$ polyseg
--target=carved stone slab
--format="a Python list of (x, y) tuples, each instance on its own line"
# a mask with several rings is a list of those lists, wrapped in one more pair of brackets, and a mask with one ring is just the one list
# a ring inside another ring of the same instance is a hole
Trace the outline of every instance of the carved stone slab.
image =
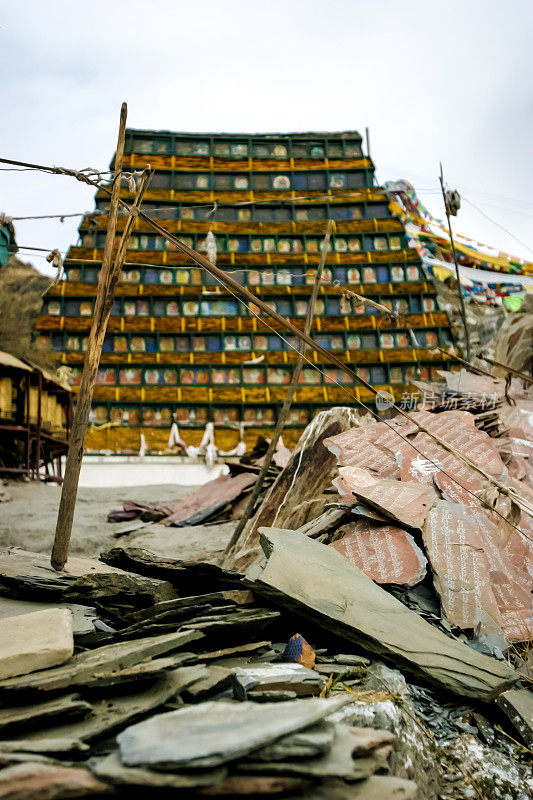
[(422, 485), (415, 481), (400, 481), (376, 478), (369, 471), (351, 467), (341, 467), (339, 471), (342, 481), (342, 488), (348, 486), (355, 495), (387, 516), (403, 524), (414, 528), (421, 527), (436, 497), (435, 490), (431, 487)]
[(476, 628), (480, 623), (482, 632), (498, 632), (510, 640), (528, 640), (533, 634), (533, 614), (529, 576), (515, 566), (503, 548), (500, 532), (474, 498), (465, 493), (464, 506), (445, 500), (438, 502), (429, 514), (423, 533), (424, 541), (435, 577), (434, 582), (448, 620), (461, 628)]
[(214, 513), (241, 495), (244, 490), (254, 484), (257, 477), (255, 473), (243, 472), (235, 476), (229, 475), (221, 476), (193, 490), (182, 499), (172, 505), (172, 514), (164, 520), (165, 525), (182, 526), (189, 526), (198, 525)]
[(434, 573), (435, 587), (441, 598), (443, 609), (449, 622), (462, 628), (476, 629), (479, 623), (483, 633), (502, 633), (502, 621), (490, 583), (490, 573), (481, 536), (473, 519), (469, 517), (461, 506), (445, 501), (439, 501), (429, 514), (423, 537)]
[(426, 571), (427, 559), (410, 534), (396, 526), (376, 524), (366, 518), (346, 526), (347, 532), (342, 538), (329, 545), (347, 558), (352, 563), (377, 583), (395, 584), (413, 586), (424, 578)]
[(254, 592), (266, 594), (282, 605), (291, 607), (323, 627), (388, 660), (394, 665), (457, 694), (487, 699), (510, 687), (518, 677), (512, 669), (492, 658), (484, 656), (465, 645), (448, 637), (380, 587), (333, 549), (292, 531), (262, 528), (261, 533), (262, 546), (267, 560), (265, 566), (255, 565), (249, 570), (247, 577), (252, 584)]
[(439, 470), (452, 477), (454, 483), (460, 492), (461, 487), (471, 492), (480, 492), (483, 486), (482, 477), (473, 469), (448, 451), (440, 444), (436, 442), (427, 434), (421, 433), (411, 440), (418, 452), (414, 451), (408, 444), (403, 446), (398, 455), (399, 460), (405, 456), (406, 461), (404, 466), (402, 461), (402, 477), (412, 480), (416, 479), (423, 482), (425, 474), (437, 475)]
[(496, 477), (501, 477), (506, 470), (493, 439), (485, 432), (475, 427), (474, 416), (468, 412), (462, 411), (451, 411), (437, 414), (428, 414), (424, 422), (425, 427), (430, 431), (459, 452), (463, 453), (471, 460), (488, 473)]

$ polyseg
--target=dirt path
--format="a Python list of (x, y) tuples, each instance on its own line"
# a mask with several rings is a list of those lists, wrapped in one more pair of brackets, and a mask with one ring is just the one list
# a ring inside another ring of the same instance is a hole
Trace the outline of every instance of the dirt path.
[[(12, 482), (6, 487), (12, 499), (0, 504), (0, 547), (15, 546), (38, 552), (50, 553), (53, 541), (61, 491), (55, 484)], [(113, 535), (114, 525), (107, 523), (107, 512), (113, 508), (120, 508), (122, 499), (153, 501), (178, 499), (191, 490), (191, 487), (174, 487), (167, 485), (156, 486), (97, 488), (79, 488), (70, 552), (74, 555), (96, 556), (119, 541), (125, 542), (130, 536), (117, 540)]]

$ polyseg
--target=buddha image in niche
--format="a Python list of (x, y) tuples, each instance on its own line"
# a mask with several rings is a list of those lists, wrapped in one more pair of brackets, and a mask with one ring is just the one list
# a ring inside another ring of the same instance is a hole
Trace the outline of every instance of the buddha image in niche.
[(212, 369), (212, 380), (213, 384), (222, 384), (226, 383), (227, 379), (227, 373), (225, 369)]
[[(194, 316), (198, 314), (198, 303), (194, 301), (185, 301), (183, 307), (183, 311), (185, 316)], [(170, 317), (171, 313), (167, 312)], [(175, 305), (177, 309), (177, 304), (175, 304)]]
[(112, 422), (119, 423), (123, 421), (124, 415), (124, 409), (117, 407), (112, 407), (110, 413), (110, 421)]
[(144, 337), (137, 336), (139, 337), (132, 337), (131, 342), (131, 352), (146, 352), (146, 342)]
[(159, 383), (160, 371), (156, 369), (149, 369), (145, 371), (145, 382), (149, 385), (155, 385)]
[(93, 422), (97, 425), (104, 424), (107, 420), (107, 408), (104, 406), (98, 406), (93, 408)]
[(141, 370), (137, 368), (129, 368), (120, 371), (120, 383), (130, 385), (140, 385), (141, 381)]
[(260, 368), (250, 368), (244, 370), (244, 382), (251, 384), (264, 384), (265, 380), (265, 376), (264, 369)]
[(96, 380), (96, 385), (115, 385), (115, 370), (111, 368), (112, 369), (107, 369), (103, 368), (98, 370)]

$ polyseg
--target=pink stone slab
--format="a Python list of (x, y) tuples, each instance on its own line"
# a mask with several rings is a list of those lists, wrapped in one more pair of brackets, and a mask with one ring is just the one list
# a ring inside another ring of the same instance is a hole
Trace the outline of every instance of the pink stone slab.
[(475, 500), (469, 508), (444, 500), (437, 503), (430, 512), (423, 531), (423, 537), (430, 563), (435, 574), (434, 582), (448, 620), (461, 628), (476, 628), (480, 622), (482, 632), (499, 632), (509, 640), (527, 640), (533, 636), (533, 615), (530, 577), (510, 557), (502, 540), (502, 533), (481, 507), (475, 507)]
[(506, 470), (493, 439), (485, 432), (475, 427), (475, 417), (467, 411), (450, 411), (436, 414), (428, 414), (424, 424), (427, 430), (461, 453), (465, 455), (478, 466), (491, 475), (501, 477)]
[(369, 471), (352, 467), (340, 467), (339, 472), (343, 482), (343, 486), (347, 486), (357, 496), (389, 517), (407, 526), (416, 528), (421, 527), (436, 497), (436, 492), (432, 487), (420, 484), (415, 481), (400, 481), (378, 478), (372, 475)]
[(343, 538), (329, 545), (346, 557), (349, 561), (377, 583), (395, 584), (413, 586), (422, 580), (426, 573), (427, 560), (411, 535), (399, 528), (389, 525), (378, 525), (366, 519), (362, 519), (349, 525), (350, 530)]
[[(459, 490), (463, 488), (474, 492), (479, 491), (483, 488), (482, 479), (476, 471), (452, 454), (441, 445), (437, 443), (427, 434), (421, 433), (414, 437), (411, 441), (416, 448), (417, 453), (410, 448), (415, 457), (418, 453), (422, 454), (422, 458), (439, 465), (442, 471), (453, 478), (450, 488), (455, 483)], [(405, 451), (409, 458), (409, 445), (405, 445)]]

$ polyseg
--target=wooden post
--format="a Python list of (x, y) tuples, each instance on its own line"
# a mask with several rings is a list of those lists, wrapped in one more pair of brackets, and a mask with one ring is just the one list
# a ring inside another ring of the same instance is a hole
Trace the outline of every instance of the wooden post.
[[(224, 552), (224, 564), (226, 567), (231, 560), (246, 525), (251, 517), (273, 457), (279, 438), (283, 431), (303, 366), (306, 345), (303, 341), (300, 346), (299, 354), (282, 408), (277, 421), (275, 429), (260, 472), (247, 506)], [(323, 247), (307, 313), (304, 330), (306, 337), (310, 335), (314, 313), (315, 305), (328, 251), (333, 221), (329, 220), (324, 240)]]
[[(533, 378), (518, 370), (514, 368), (485, 356), (478, 355), (478, 359), (479, 358), (494, 366), (505, 370), (513, 376), (522, 379), (524, 383), (528, 385), (533, 384)], [(494, 377), (496, 377), (491, 373), (486, 373)]]
[(466, 355), (467, 360), (471, 362), (471, 350), (469, 332), (468, 328), (466, 310), (461, 285), (459, 268), (451, 224), (450, 215), (444, 183), (442, 164), (440, 164), (440, 174), (439, 178), (444, 202), (449, 232), (455, 267), (460, 306), (460, 311), (463, 323), (465, 335)]
[[(119, 134), (114, 167), (114, 179), (110, 204), (107, 233), (89, 339), (71, 432), (54, 542), (51, 558), (51, 565), (58, 570), (62, 570), (67, 560), (86, 432), (88, 424), (95, 382), (104, 338), (117, 284), (125, 254), (126, 244), (135, 216), (131, 215), (128, 220), (115, 261), (113, 262), (113, 251), (118, 214), (120, 186), (120, 176), (122, 171), (127, 111), (125, 102), (121, 109)], [(138, 202), (146, 182), (144, 182), (136, 197), (135, 206)]]

